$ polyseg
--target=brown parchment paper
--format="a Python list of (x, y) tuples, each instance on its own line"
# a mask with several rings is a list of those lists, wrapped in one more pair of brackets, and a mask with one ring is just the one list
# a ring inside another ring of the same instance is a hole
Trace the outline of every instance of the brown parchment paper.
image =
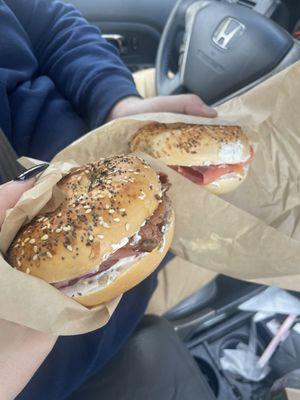
[(247, 93), (219, 107), (219, 118), (215, 120), (172, 114), (147, 114), (114, 121), (86, 135), (58, 154), (54, 160), (73, 160), (82, 163), (113, 154), (129, 152), (128, 141), (137, 129), (150, 121), (223, 124), (237, 123), (242, 126), (255, 146), (255, 157), (247, 179), (235, 192), (221, 197), (212, 195), (150, 157), (143, 155), (157, 170), (167, 172), (172, 182), (170, 194), (176, 214), (176, 230), (172, 248), (175, 254), (206, 269), (238, 278), (300, 290), (300, 125), (299, 109), (300, 101), (300, 64), (297, 63), (256, 87)]
[[(167, 173), (172, 183), (170, 194), (176, 214), (176, 229), (171, 251), (184, 260), (214, 273), (221, 273), (242, 279), (279, 286), (300, 291), (300, 118), (298, 112), (300, 101), (300, 64), (297, 63), (243, 95), (219, 107), (219, 118), (214, 120), (171, 114), (147, 114), (114, 121), (86, 135), (59, 153), (33, 189), (25, 193), (16, 206), (8, 213), (0, 233), (0, 250), (4, 253), (20, 226), (43, 209), (54, 209), (64, 197), (55, 187), (59, 179), (76, 163), (81, 164), (114, 154), (129, 153), (128, 141), (137, 129), (150, 121), (223, 124), (237, 123), (243, 126), (256, 148), (256, 154), (247, 179), (234, 193), (221, 197), (214, 196), (149, 156), (143, 155), (157, 171), (163, 171)], [(110, 318), (120, 299), (91, 310), (62, 295), (57, 290), (41, 280), (14, 270), (0, 257), (1, 278), (0, 283), (0, 317), (43, 331), (66, 335), (84, 333), (103, 326)], [(32, 160), (23, 160), (28, 167)], [(173, 290), (168, 287), (170, 296)]]
[(161, 270), (158, 275), (158, 285), (151, 298), (147, 307), (146, 312), (148, 314), (162, 315), (176, 305), (199, 290), (199, 289), (206, 285), (215, 278), (217, 274), (207, 269), (202, 268), (183, 259), (175, 256)]

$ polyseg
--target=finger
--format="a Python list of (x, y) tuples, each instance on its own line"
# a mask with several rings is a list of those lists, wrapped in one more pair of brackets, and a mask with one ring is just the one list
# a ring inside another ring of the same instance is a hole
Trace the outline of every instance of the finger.
[(204, 117), (213, 118), (217, 116), (216, 110), (206, 105), (198, 96), (191, 94), (184, 95), (180, 95), (156, 97), (151, 99), (153, 112), (168, 112), (179, 113), (196, 116), (200, 116)]
[(0, 186), (0, 227), (4, 220), (6, 211), (14, 206), (24, 192), (32, 187), (36, 179), (30, 179), (25, 181), (21, 182), (12, 181)]
[(184, 102), (185, 108), (184, 113), (190, 115), (200, 116), (204, 117), (213, 118), (217, 116), (217, 111), (213, 108), (205, 104), (202, 99), (195, 95), (186, 95), (186, 98)]

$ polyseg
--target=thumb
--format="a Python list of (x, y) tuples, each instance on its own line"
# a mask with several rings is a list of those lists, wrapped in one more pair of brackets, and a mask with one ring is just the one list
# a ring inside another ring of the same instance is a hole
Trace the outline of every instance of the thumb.
[(32, 187), (35, 181), (33, 178), (28, 180), (24, 181), (17, 182), (19, 181), (12, 181), (0, 186), (0, 228), (4, 220), (6, 211), (14, 206), (17, 202), (23, 193)]

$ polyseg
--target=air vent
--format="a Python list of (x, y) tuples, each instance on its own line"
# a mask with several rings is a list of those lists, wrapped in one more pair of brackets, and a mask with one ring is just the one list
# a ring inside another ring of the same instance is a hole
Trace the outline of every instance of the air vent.
[(237, 3), (237, 4), (248, 7), (249, 8), (253, 9), (256, 5), (256, 1), (252, 0), (254, 1), (248, 0), (238, 0)]

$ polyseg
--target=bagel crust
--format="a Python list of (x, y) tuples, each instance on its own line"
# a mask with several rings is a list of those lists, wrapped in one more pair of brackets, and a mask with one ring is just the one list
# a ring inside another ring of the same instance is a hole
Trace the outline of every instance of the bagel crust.
[(58, 187), (67, 195), (64, 201), (55, 212), (37, 216), (28, 224), (21, 229), (12, 243), (7, 254), (8, 262), (15, 268), (26, 273), (31, 274), (51, 283), (72, 279), (87, 273), (105, 260), (107, 256), (123, 245), (124, 241), (136, 234), (142, 225), (154, 212), (161, 201), (162, 195), (161, 183), (157, 174), (145, 161), (135, 156), (126, 156), (122, 155), (108, 158), (74, 169), (59, 182)]
[(248, 160), (251, 155), (251, 145), (247, 137), (239, 126), (211, 125), (201, 125), (178, 123), (172, 123), (166, 124), (154, 122), (144, 126), (137, 131), (131, 140), (130, 145), (131, 151), (142, 151), (160, 160), (168, 165), (189, 166), (201, 166), (242, 163)]
[(203, 187), (208, 191), (214, 194), (218, 195), (222, 194), (226, 194), (234, 190), (239, 186), (240, 186), (247, 176), (247, 173), (248, 169), (244, 167), (243, 174), (243, 175), (234, 174), (230, 174), (227, 178), (226, 176), (222, 177), (211, 183), (204, 186)]

